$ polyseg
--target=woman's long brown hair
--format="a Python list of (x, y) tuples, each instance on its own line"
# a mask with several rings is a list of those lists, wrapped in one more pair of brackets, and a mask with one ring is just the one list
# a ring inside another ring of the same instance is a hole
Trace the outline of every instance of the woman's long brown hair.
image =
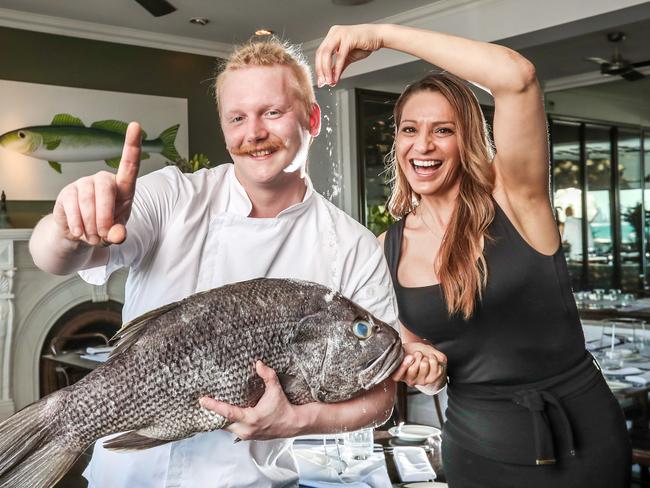
[[(488, 272), (482, 246), (489, 238), (487, 230), (494, 217), (495, 211), (492, 195), (494, 183), (494, 173), (491, 164), (494, 154), (486, 123), (477, 98), (459, 77), (446, 73), (434, 73), (407, 87), (397, 101), (394, 110), (396, 141), (405, 102), (414, 94), (423, 91), (439, 91), (450, 103), (456, 115), (456, 129), (460, 160), (457, 175), (460, 181), (456, 204), (446, 229), (434, 267), (442, 288), (449, 315), (461, 314), (466, 321), (471, 317), (486, 285)], [(392, 190), (388, 205), (390, 213), (396, 218), (402, 218), (417, 208), (421, 197), (412, 190), (398, 163), (394, 144), (389, 159), (389, 170), (391, 174)]]

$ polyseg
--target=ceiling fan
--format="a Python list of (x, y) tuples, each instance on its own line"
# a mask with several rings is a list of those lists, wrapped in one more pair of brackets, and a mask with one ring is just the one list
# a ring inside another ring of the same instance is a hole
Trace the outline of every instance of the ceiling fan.
[(138, 3), (153, 15), (153, 16), (158, 17), (166, 15), (175, 11), (176, 9), (175, 7), (165, 0), (134, 0)]
[(600, 68), (601, 74), (612, 76), (620, 76), (629, 81), (636, 81), (644, 78), (646, 76), (635, 68), (650, 66), (650, 60), (633, 63), (623, 58), (619, 51), (619, 43), (625, 40), (627, 36), (622, 32), (612, 32), (607, 34), (608, 41), (612, 43), (614, 47), (614, 52), (611, 59), (607, 60), (599, 57), (592, 57), (586, 58), (586, 60), (599, 64)]

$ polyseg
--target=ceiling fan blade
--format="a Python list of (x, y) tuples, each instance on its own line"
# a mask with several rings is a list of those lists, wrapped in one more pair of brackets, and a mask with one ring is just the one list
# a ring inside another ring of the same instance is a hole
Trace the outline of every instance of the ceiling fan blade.
[(137, 2), (154, 16), (158, 17), (166, 15), (175, 11), (176, 9), (175, 7), (165, 0), (134, 0)]
[(601, 65), (603, 64), (607, 64), (610, 62), (600, 57), (586, 57), (585, 60), (596, 63)]
[(642, 79), (645, 78), (645, 75), (636, 70), (630, 69), (630, 70), (626, 72), (621, 74), (621, 76), (625, 79), (629, 81), (637, 81)]

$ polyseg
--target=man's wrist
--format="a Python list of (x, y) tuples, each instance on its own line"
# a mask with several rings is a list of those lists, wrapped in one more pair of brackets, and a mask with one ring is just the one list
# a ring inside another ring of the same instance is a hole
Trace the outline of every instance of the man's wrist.
[(290, 428), (294, 430), (294, 434), (293, 437), (308, 434), (314, 434), (317, 430), (316, 428), (318, 416), (318, 402), (313, 402), (298, 406), (293, 406), (292, 410), (294, 413), (290, 422)]

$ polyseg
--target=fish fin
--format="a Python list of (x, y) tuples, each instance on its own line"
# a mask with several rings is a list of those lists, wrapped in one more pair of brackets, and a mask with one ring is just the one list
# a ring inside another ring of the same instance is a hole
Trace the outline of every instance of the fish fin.
[(136, 431), (132, 431), (120, 435), (107, 441), (103, 442), (103, 447), (107, 449), (116, 450), (141, 450), (159, 446), (173, 441), (177, 439), (171, 439), (167, 440), (148, 437), (139, 433)]
[(78, 118), (68, 114), (56, 114), (53, 119), (50, 125), (53, 126), (72, 126), (85, 127), (84, 123)]
[(105, 163), (109, 166), (113, 168), (118, 168), (121, 160), (121, 157), (118, 157), (114, 158), (105, 160)]
[(116, 345), (109, 357), (109, 360), (118, 354), (126, 350), (137, 341), (139, 337), (143, 334), (151, 320), (163, 315), (180, 306), (185, 302), (190, 300), (194, 300), (198, 297), (212, 292), (212, 290), (206, 290), (179, 301), (170, 303), (145, 313), (122, 326), (111, 339), (111, 342), (117, 341)]
[(0, 425), (0, 488), (24, 486), (32, 488), (45, 488), (53, 486), (68, 470), (83, 451), (72, 448), (68, 449), (62, 448), (60, 443), (56, 442), (63, 433), (58, 431), (56, 422), (50, 422), (51, 415), (46, 415), (46, 410), (57, 409), (57, 404), (65, 400), (60, 391), (53, 394), (19, 411)]
[(56, 172), (61, 173), (62, 173), (61, 163), (53, 161), (48, 161), (48, 163)]
[(161, 153), (163, 156), (173, 162), (174, 162), (181, 158), (175, 147), (175, 141), (179, 127), (179, 123), (175, 125), (170, 127), (162, 132), (159, 137), (163, 142), (163, 149)]
[[(128, 124), (127, 122), (116, 120), (104, 120), (100, 121), (97, 121), (90, 125), (93, 128), (100, 129), (120, 134), (125, 135), (127, 130)], [(146, 139), (147, 135), (145, 131), (141, 129), (141, 136), (142, 140)]]
[(53, 150), (57, 148), (61, 143), (61, 139), (55, 139), (48, 142), (47, 142), (45, 146), (47, 150)]
[(142, 152), (140, 156), (140, 160), (150, 159), (150, 154), (146, 152)]
[(39, 447), (29, 457), (24, 460), (12, 470), (4, 475), (0, 476), (0, 488), (30, 487), (31, 488), (49, 488), (55, 485), (70, 469), (82, 453), (77, 451), (67, 450), (63, 449), (52, 442)]
[(111, 341), (118, 341), (115, 347), (109, 357), (112, 357), (128, 349), (131, 345), (135, 343), (144, 332), (150, 320), (154, 319), (162, 315), (179, 306), (183, 302), (177, 301), (163, 306), (148, 312), (123, 325), (112, 338)]

